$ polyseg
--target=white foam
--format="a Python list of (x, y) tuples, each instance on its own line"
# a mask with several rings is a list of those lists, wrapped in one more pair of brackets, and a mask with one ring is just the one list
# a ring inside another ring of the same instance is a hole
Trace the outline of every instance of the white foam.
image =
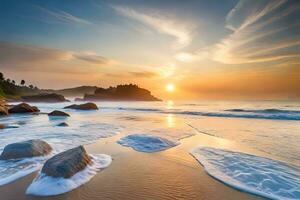
[(34, 195), (39, 196), (52, 196), (62, 194), (73, 190), (86, 183), (94, 177), (98, 171), (107, 167), (111, 164), (112, 160), (111, 156), (103, 154), (99, 154), (95, 155), (91, 155), (93, 163), (92, 165), (88, 165), (85, 169), (77, 173), (69, 178), (59, 178), (51, 177), (41, 173), (35, 178), (31, 184), (27, 189), (26, 194)]
[(32, 173), (39, 170), (41, 167), (43, 162), (45, 162), (52, 154), (51, 155), (38, 157), (20, 159), (16, 160), (1, 160), (0, 163), (0, 186), (7, 184), (16, 180)]
[(288, 165), (284, 163), (266, 158), (256, 156), (243, 153), (228, 151), (214, 148), (204, 147), (199, 147), (191, 150), (191, 154), (203, 165), (205, 169), (210, 175), (224, 183), (237, 189), (272, 199), (289, 200), (293, 200), (300, 199), (300, 169)]
[(165, 150), (175, 146), (179, 144), (179, 142), (174, 142), (161, 137), (143, 134), (135, 134), (133, 135), (129, 135), (120, 139), (118, 142), (120, 144), (124, 146), (131, 147), (137, 151), (150, 153)]

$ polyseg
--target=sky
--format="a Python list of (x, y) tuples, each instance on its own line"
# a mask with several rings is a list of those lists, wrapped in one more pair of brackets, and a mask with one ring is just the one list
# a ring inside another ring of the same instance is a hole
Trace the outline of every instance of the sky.
[[(83, 85), (93, 85), (105, 87), (128, 83), (134, 83), (151, 90), (153, 94), (161, 98), (172, 99), (300, 99), (300, 0), (187, 0), (183, 1), (157, 0), (50, 0), (0, 0), (0, 70), (8, 78), (18, 81), (25, 79), (27, 83), (43, 88), (59, 89)], [(165, 90), (167, 84), (173, 84), (175, 89), (172, 93)]]

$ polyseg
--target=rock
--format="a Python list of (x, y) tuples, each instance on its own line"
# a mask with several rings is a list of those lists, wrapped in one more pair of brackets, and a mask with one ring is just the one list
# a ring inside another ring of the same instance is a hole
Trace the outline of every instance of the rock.
[(92, 161), (90, 157), (85, 150), (83, 146), (79, 146), (79, 147), (74, 148), (58, 154), (48, 160), (47, 160), (42, 169), (42, 173), (52, 177), (58, 177), (69, 178), (78, 172), (81, 171), (86, 168), (86, 166), (92, 163)]
[(50, 116), (54, 116), (65, 117), (69, 117), (70, 115), (69, 114), (62, 111), (56, 110), (53, 111), (47, 115)]
[(7, 106), (3, 105), (0, 105), (0, 115), (8, 115), (8, 113), (9, 115), (8, 110)]
[(27, 96), (22, 96), (21, 99), (26, 102), (44, 102), (51, 103), (60, 102), (64, 102), (69, 101), (62, 95), (57, 94), (53, 93), (49, 94), (45, 93), (47, 94), (42, 94)]
[(21, 103), (19, 104), (14, 106), (7, 111), (10, 113), (28, 113), (39, 112), (39, 109), (35, 106), (30, 106), (29, 104), (25, 103)]
[(5, 129), (7, 127), (5, 125), (1, 124), (0, 125), (0, 129)]
[(65, 122), (61, 122), (63, 123), (60, 123), (56, 126), (65, 127), (70, 126)]
[(52, 147), (47, 143), (41, 140), (30, 140), (22, 142), (14, 143), (13, 143), (6, 146), (5, 147), (0, 157), (1, 160), (16, 159), (30, 157), (43, 156), (48, 154), (52, 151)]
[(75, 104), (68, 106), (64, 107), (64, 109), (71, 109), (86, 110), (98, 110), (98, 108), (96, 104), (90, 102), (88, 103), (81, 104), (77, 105), (79, 104)]

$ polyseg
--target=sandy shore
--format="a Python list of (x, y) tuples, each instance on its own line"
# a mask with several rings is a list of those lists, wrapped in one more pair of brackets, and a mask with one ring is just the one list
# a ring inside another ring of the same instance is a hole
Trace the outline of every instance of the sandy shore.
[(242, 192), (236, 190), (223, 184), (209, 176), (201, 165), (188, 153), (191, 148), (201, 145), (230, 147), (232, 149), (239, 149), (244, 147), (239, 147), (229, 141), (204, 135), (198, 135), (181, 140), (181, 145), (163, 152), (153, 153), (144, 153), (136, 152), (130, 148), (122, 147), (115, 142), (120, 136), (100, 140), (96, 143), (86, 146), (89, 153), (103, 153), (111, 155), (113, 159), (112, 164), (106, 169), (98, 173), (91, 181), (77, 189), (63, 195), (52, 197), (44, 197), (44, 198), (25, 195), (26, 188), (33, 179), (36, 173), (30, 175), (10, 184), (0, 187), (0, 200), (7, 200), (51, 199), (56, 200), (89, 200), (120, 199), (124, 200), (129, 199), (195, 199), (200, 200), (202, 199), (221, 200), (261, 199), (261, 198)]

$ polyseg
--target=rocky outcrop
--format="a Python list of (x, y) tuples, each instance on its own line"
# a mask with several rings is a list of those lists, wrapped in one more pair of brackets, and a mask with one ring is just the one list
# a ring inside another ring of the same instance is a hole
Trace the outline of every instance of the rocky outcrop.
[(85, 103), (83, 104), (75, 104), (68, 106), (64, 107), (64, 109), (71, 109), (86, 110), (98, 110), (98, 108), (96, 104), (92, 103)]
[(47, 143), (41, 140), (30, 140), (22, 142), (14, 143), (13, 143), (6, 146), (5, 147), (1, 155), (0, 154), (0, 159), (3, 160), (15, 159), (31, 157), (42, 156), (47, 155), (52, 151), (52, 147)]
[(25, 103), (20, 103), (20, 104), (13, 106), (7, 111), (10, 113), (30, 113), (39, 112), (39, 109), (35, 106), (30, 106), (29, 104)]
[(78, 172), (81, 171), (87, 167), (90, 163), (91, 165), (92, 161), (90, 157), (85, 150), (83, 146), (79, 146), (79, 147), (74, 148), (58, 154), (51, 158), (51, 159), (47, 160), (42, 169), (42, 173), (52, 177), (58, 177), (69, 178), (71, 177)]
[(48, 116), (63, 117), (69, 117), (70, 115), (69, 114), (62, 111), (56, 110), (52, 111), (52, 112), (48, 114)]
[(61, 122), (63, 123), (59, 123), (57, 126), (61, 127), (65, 127), (70, 126), (65, 122)]
[(139, 87), (139, 86), (132, 84), (127, 84), (123, 85), (119, 85), (115, 87), (103, 88), (97, 88), (94, 93), (95, 94), (85, 94), (83, 100), (86, 101), (159, 101), (161, 100), (157, 98), (152, 95), (150, 91)]
[(45, 102), (49, 103), (64, 102), (68, 101), (63, 95), (55, 94), (56, 93), (52, 93), (50, 94), (42, 94), (27, 96), (22, 96), (21, 99), (26, 102)]

